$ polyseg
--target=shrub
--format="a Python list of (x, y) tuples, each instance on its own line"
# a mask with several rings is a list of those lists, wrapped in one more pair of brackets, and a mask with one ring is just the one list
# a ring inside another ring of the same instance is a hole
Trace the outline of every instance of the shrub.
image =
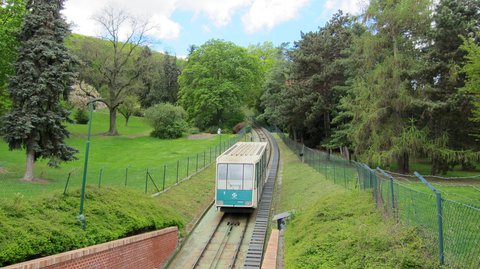
[(80, 193), (79, 189), (67, 195), (57, 195), (50, 197), (28, 198), (18, 195), (12, 200), (0, 200), (0, 267), (32, 259), (106, 242), (124, 237), (173, 226), (178, 226), (180, 230), (184, 225), (182, 217), (171, 209), (162, 205), (150, 197), (134, 191), (114, 188), (97, 188), (87, 187), (88, 206), (86, 207), (87, 217), (86, 231), (82, 229), (80, 223), (74, 218), (77, 212)]
[(186, 112), (182, 107), (173, 105), (168, 103), (163, 104), (158, 104), (150, 108), (145, 111), (145, 117), (154, 130), (151, 132), (151, 136), (164, 139), (171, 139), (181, 137), (188, 129), (188, 125), (186, 121)]
[(87, 109), (81, 108), (77, 110), (75, 114), (75, 120), (77, 124), (87, 124), (89, 120), (88, 114), (86, 110)]

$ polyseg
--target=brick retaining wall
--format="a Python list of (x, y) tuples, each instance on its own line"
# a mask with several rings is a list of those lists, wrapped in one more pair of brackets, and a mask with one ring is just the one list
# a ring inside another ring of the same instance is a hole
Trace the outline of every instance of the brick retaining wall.
[(174, 251), (177, 246), (178, 240), (178, 231), (177, 227), (172, 227), (161, 230), (147, 233), (92, 246), (33, 260), (26, 262), (4, 267), (4, 269), (36, 269), (40, 268), (55, 269), (81, 269), (114, 268), (135, 268), (139, 269), (144, 268), (159, 268), (170, 256)]

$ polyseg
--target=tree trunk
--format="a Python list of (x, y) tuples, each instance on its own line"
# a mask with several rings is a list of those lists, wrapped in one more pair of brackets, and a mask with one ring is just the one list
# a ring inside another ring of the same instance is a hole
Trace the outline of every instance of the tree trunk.
[(344, 157), (346, 160), (350, 160), (350, 155), (349, 150), (347, 146), (343, 146), (343, 151)]
[(26, 159), (26, 167), (25, 174), (23, 178), (23, 180), (32, 182), (34, 179), (34, 170), (35, 154), (34, 150), (29, 146), (27, 146)]
[(108, 135), (114, 136), (118, 135), (117, 127), (116, 123), (117, 115), (117, 110), (118, 109), (114, 108), (115, 109), (109, 108), (110, 116), (110, 121), (109, 130), (107, 134)]
[(408, 173), (409, 171), (409, 158), (408, 153), (404, 152), (399, 156), (397, 158), (398, 171), (401, 173)]
[(128, 123), (129, 119), (130, 116), (127, 117), (126, 115), (125, 120), (125, 127), (128, 127)]

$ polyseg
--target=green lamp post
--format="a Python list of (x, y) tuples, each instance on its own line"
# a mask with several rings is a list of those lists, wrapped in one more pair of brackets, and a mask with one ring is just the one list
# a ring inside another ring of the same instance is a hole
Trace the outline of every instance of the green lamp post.
[(83, 173), (82, 184), (80, 200), (80, 209), (79, 214), (77, 218), (81, 223), (82, 224), (82, 228), (85, 229), (86, 225), (85, 216), (83, 215), (84, 203), (85, 196), (86, 180), (89, 153), (90, 139), (92, 120), (92, 115), (94, 104), (94, 102), (98, 100), (97, 99), (93, 99), (88, 102), (89, 112), (88, 130), (87, 137), (85, 156), (84, 166)]

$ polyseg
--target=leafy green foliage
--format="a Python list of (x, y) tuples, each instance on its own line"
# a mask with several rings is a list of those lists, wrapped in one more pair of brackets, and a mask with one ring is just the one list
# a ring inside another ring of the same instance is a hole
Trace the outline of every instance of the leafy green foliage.
[(472, 94), (476, 97), (474, 102), (475, 108), (473, 112), (473, 120), (480, 123), (480, 45), (472, 39), (464, 39), (464, 44), (460, 47), (468, 53), (465, 57), (467, 61), (462, 70), (466, 75), (466, 81), (465, 85), (463, 89), (468, 92)]
[(81, 108), (77, 110), (74, 117), (77, 124), (87, 124), (89, 120), (89, 117), (86, 109), (85, 108)]
[(130, 95), (125, 97), (122, 103), (119, 107), (118, 109), (121, 114), (125, 117), (125, 126), (128, 126), (128, 121), (131, 116), (136, 114), (136, 113), (140, 112), (140, 104), (137, 97), (133, 95)]
[[(356, 41), (356, 50), (351, 56), (355, 61), (357, 73), (352, 85), (354, 97), (348, 108), (353, 114), (350, 136), (354, 143), (356, 154), (369, 163), (384, 164), (392, 160), (397, 160), (400, 171), (405, 172), (409, 170), (408, 166), (409, 154), (413, 153), (414, 144), (409, 143), (412, 139), (401, 140), (397, 138), (409, 136), (411, 131), (410, 124), (409, 117), (414, 111), (416, 98), (419, 98), (415, 86), (412, 70), (418, 70), (421, 62), (417, 56), (420, 50), (415, 46), (424, 39), (430, 22), (429, 17), (429, 1), (383, 1), (379, 0), (371, 2), (366, 14), (371, 21), (370, 29)], [(407, 38), (403, 34), (407, 32), (411, 33)], [(412, 137), (419, 137), (414, 133)]]
[(11, 102), (6, 92), (8, 76), (14, 73), (12, 66), (16, 58), (19, 43), (16, 37), (21, 28), (21, 24), (26, 13), (26, 1), (22, 0), (7, 0), (1, 2), (0, 7), (0, 86), (0, 117), (11, 106)]
[(163, 104), (158, 104), (150, 108), (145, 111), (145, 117), (149, 123), (154, 129), (151, 134), (151, 136), (164, 139), (169, 139), (181, 137), (188, 129), (188, 125), (186, 121), (186, 112), (182, 107), (173, 105), (168, 103)]
[(143, 108), (147, 108), (159, 103), (163, 103), (167, 102), (176, 104), (178, 97), (177, 98), (179, 88), (178, 81), (178, 77), (180, 74), (180, 68), (177, 64), (177, 58), (167, 54), (162, 55), (159, 53), (152, 52), (148, 47), (145, 47), (142, 52), (142, 58), (143, 72), (141, 73), (139, 78), (141, 82), (136, 90)]
[(460, 48), (462, 41), (461, 36), (478, 39), (477, 33), (480, 29), (478, 22), (480, 18), (478, 11), (480, 7), (479, 1), (473, 0), (442, 0), (436, 5), (433, 17), (434, 26), (431, 30), (428, 38), (430, 45), (424, 49), (425, 66), (419, 71), (419, 77), (425, 84), (425, 94), (428, 98), (429, 102), (424, 102), (421, 108), (425, 114), (420, 120), (418, 125), (425, 126), (429, 129), (428, 139), (440, 144), (437, 152), (433, 151), (431, 156), (433, 164), (431, 173), (435, 174), (440, 172), (444, 173), (456, 162), (465, 163), (459, 160), (452, 161), (457, 155), (463, 159), (467, 158), (463, 152), (468, 149), (479, 150), (480, 146), (472, 134), (472, 130), (479, 130), (479, 123), (468, 121), (473, 116), (472, 95), (459, 91), (465, 84), (465, 74), (459, 72), (465, 63), (464, 59), (465, 51)]
[[(180, 83), (179, 102), (186, 110), (190, 121), (196, 126), (204, 130), (213, 126), (217, 126), (225, 124), (230, 113), (239, 113), (244, 105), (254, 106), (256, 98), (259, 98), (262, 80), (262, 75), (260, 71), (260, 61), (248, 53), (247, 50), (232, 43), (219, 40), (210, 40), (195, 50), (190, 54), (185, 68), (179, 78)], [(230, 129), (235, 124), (226, 127)]]
[(74, 159), (75, 149), (68, 146), (64, 143), (64, 139), (68, 137), (69, 133), (63, 124), (69, 114), (60, 104), (61, 97), (66, 98), (74, 81), (75, 75), (74, 65), (76, 61), (63, 44), (64, 38), (68, 33), (68, 25), (64, 20), (60, 12), (64, 1), (33, 1), (28, 7), (31, 11), (26, 15), (24, 24), (19, 36), (21, 44), (17, 60), (14, 66), (15, 74), (10, 81), (9, 87), (13, 105), (11, 112), (5, 116), (5, 123), (3, 127), (3, 132), (11, 150), (26, 148), (28, 159), (25, 179), (33, 180), (33, 160), (40, 158), (51, 158), (66, 161)]
[(4, 266), (30, 259), (41, 257), (105, 242), (140, 233), (160, 229), (171, 226), (178, 226), (182, 228), (184, 224), (179, 216), (174, 210), (164, 207), (148, 196), (124, 189), (102, 188), (87, 188), (86, 196), (87, 204), (85, 211), (87, 223), (86, 230), (83, 230), (75, 215), (78, 211), (79, 197), (80, 191), (68, 196), (58, 195), (44, 198), (28, 199), (20, 195), (13, 200), (0, 202), (0, 266)]

